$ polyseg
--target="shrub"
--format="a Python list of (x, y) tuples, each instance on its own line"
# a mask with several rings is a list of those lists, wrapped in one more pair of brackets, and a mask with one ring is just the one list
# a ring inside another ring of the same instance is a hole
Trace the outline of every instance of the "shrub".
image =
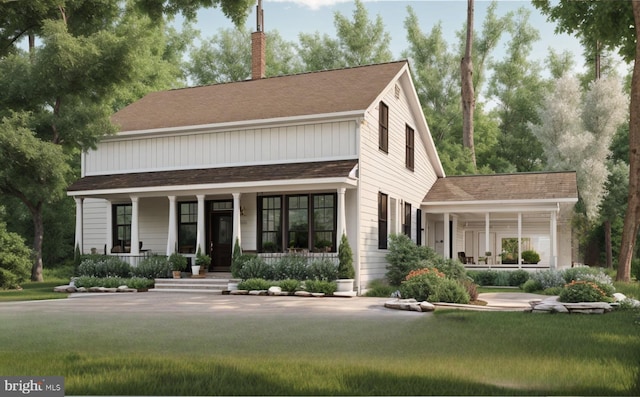
[(174, 252), (169, 256), (168, 260), (173, 271), (183, 271), (186, 269), (187, 265), (188, 262), (186, 257), (176, 252)]
[(287, 279), (285, 280), (281, 280), (278, 284), (282, 290), (286, 292), (293, 293), (300, 289), (301, 287), (301, 280)]
[(276, 280), (292, 279), (303, 280), (307, 278), (307, 262), (306, 258), (300, 255), (292, 254), (283, 256), (278, 260), (272, 268), (272, 274), (268, 277), (265, 275), (261, 276), (262, 278), (272, 278)]
[(373, 280), (369, 282), (367, 290), (364, 296), (371, 297), (390, 297), (397, 289), (397, 287), (390, 286), (385, 280), (377, 279), (378, 280)]
[(335, 281), (338, 277), (338, 268), (332, 260), (327, 258), (323, 259), (319, 259), (315, 260), (311, 263), (307, 269), (307, 278), (312, 279), (328, 281)]
[(542, 284), (537, 280), (533, 279), (528, 279), (521, 287), (525, 292), (530, 293), (538, 292), (543, 290)]
[(431, 295), (435, 293), (439, 283), (444, 279), (438, 271), (430, 271), (428, 272), (424, 272), (411, 277), (400, 285), (400, 293), (403, 298), (413, 298), (419, 301), (427, 301)]
[(337, 284), (333, 281), (313, 280), (306, 280), (304, 283), (304, 289), (309, 292), (314, 293), (323, 293), (326, 295), (331, 295), (336, 292), (337, 288)]
[(140, 289), (143, 288), (150, 288), (154, 286), (154, 281), (148, 279), (137, 277), (128, 278), (114, 277), (81, 276), (81, 277), (76, 278), (74, 283), (76, 287), (81, 287), (88, 288), (95, 287), (116, 288), (125, 285), (130, 288)]
[(159, 278), (166, 278), (171, 276), (171, 265), (167, 257), (163, 255), (152, 255), (139, 263), (138, 266), (132, 268), (131, 271), (133, 276), (150, 279)]
[(611, 301), (607, 297), (605, 292), (601, 289), (598, 286), (595, 282), (587, 281), (573, 281), (564, 287), (560, 293), (559, 298), (560, 302), (568, 302), (572, 303), (579, 302), (588, 302)]
[(232, 258), (231, 269), (232, 277), (236, 278), (240, 278), (239, 272), (244, 262), (249, 259), (245, 257), (243, 259), (243, 255), (239, 240), (237, 237), (236, 239), (232, 253)]
[(445, 274), (446, 277), (456, 280), (462, 280), (466, 279), (466, 270), (463, 265), (458, 260), (452, 259), (446, 259), (439, 255), (427, 259), (423, 260), (422, 259), (421, 264), (427, 264), (436, 268), (441, 272)]
[(466, 279), (468, 280), (463, 280), (461, 283), (467, 292), (471, 301), (475, 301), (478, 300), (478, 293), (477, 286), (473, 281)]
[(339, 264), (337, 270), (338, 272), (337, 277), (341, 279), (351, 279), (355, 278), (355, 271), (353, 267), (353, 254), (348, 239), (343, 233), (338, 251)]
[(5, 289), (18, 288), (20, 283), (24, 281), (29, 276), (32, 264), (31, 259), (31, 250), (25, 244), (23, 239), (16, 233), (7, 231), (5, 223), (0, 223), (0, 289)]
[(434, 292), (427, 298), (431, 302), (443, 302), (463, 304), (468, 304), (470, 300), (469, 294), (463, 285), (462, 285), (456, 280), (446, 278), (437, 284)]
[(419, 263), (422, 258), (416, 244), (407, 236), (403, 234), (391, 234), (389, 238), (388, 254), (386, 256), (386, 260), (388, 261), (386, 277), (391, 285), (400, 285), (406, 276), (410, 271), (421, 267)]
[(530, 278), (538, 282), (541, 286), (540, 291), (551, 287), (562, 287), (565, 283), (562, 272), (557, 270), (553, 270), (549, 269), (551, 270), (537, 271), (530, 274)]
[(238, 277), (244, 280), (255, 278), (268, 279), (273, 279), (273, 268), (266, 263), (263, 259), (257, 256), (250, 256), (246, 262), (244, 262), (238, 272)]
[(536, 264), (540, 261), (540, 257), (538, 253), (536, 251), (530, 250), (526, 250), (522, 252), (522, 260), (526, 263)]
[(508, 286), (512, 286), (519, 287), (524, 284), (528, 279), (529, 281), (529, 273), (525, 270), (521, 269), (509, 272)]
[(268, 290), (270, 287), (279, 284), (260, 278), (250, 278), (243, 281), (238, 284), (238, 289), (243, 290)]
[(483, 270), (479, 271), (471, 271), (467, 272), (467, 275), (472, 278), (475, 283), (481, 286), (496, 285), (497, 272), (492, 270)]
[(83, 276), (93, 276), (99, 278), (114, 277), (129, 278), (131, 274), (131, 266), (127, 263), (114, 256), (106, 256), (92, 256), (89, 258), (82, 261), (78, 268), (78, 275)]
[(496, 275), (493, 286), (509, 286), (510, 271), (496, 271)]

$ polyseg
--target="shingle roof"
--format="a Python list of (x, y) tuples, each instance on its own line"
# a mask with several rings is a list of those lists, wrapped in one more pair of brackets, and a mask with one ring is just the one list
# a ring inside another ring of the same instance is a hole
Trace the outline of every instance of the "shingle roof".
[(149, 94), (114, 114), (111, 119), (123, 131), (130, 131), (222, 123), (341, 112), (367, 109), (375, 99), (406, 64), (406, 60), (389, 63), (253, 80), (157, 92)]
[(315, 178), (347, 177), (357, 163), (356, 159), (336, 161), (265, 165), (168, 171), (89, 176), (82, 178), (74, 183), (67, 190), (71, 192), (78, 191), (140, 188), (153, 187), (195, 185), (210, 184), (251, 182), (262, 181), (289, 180)]
[(437, 180), (425, 197), (424, 202), (429, 203), (476, 201), (492, 201), (564, 199), (573, 199), (577, 200), (578, 196), (576, 176), (576, 172), (551, 172), (545, 173), (495, 174), (491, 175), (456, 176), (441, 178)]

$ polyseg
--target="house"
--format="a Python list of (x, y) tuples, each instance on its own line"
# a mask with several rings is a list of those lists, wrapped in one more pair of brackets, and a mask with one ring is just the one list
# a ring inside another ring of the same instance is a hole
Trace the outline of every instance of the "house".
[(292, 251), (336, 253), (342, 233), (346, 234), (354, 252), (357, 291), (363, 291), (371, 280), (385, 277), (388, 235), (406, 232), (417, 244), (430, 246), (449, 258), (463, 251), (470, 266), (480, 266), (479, 259), (491, 250), (483, 265), (503, 266), (497, 253), (515, 247), (517, 267), (523, 266), (519, 256), (526, 249), (535, 249), (541, 256), (540, 266), (570, 265), (572, 259), (569, 214), (578, 197), (574, 172), (455, 177), (446, 177), (418, 99), (406, 61), (269, 78), (264, 78), (264, 32), (254, 32), (254, 68), (251, 80), (151, 93), (112, 115), (121, 132), (103, 138), (96, 149), (82, 154), (82, 177), (67, 189), (76, 202), (76, 243), (82, 252), (96, 251), (121, 256), (133, 263), (148, 252), (167, 254), (177, 251), (192, 257), (199, 248), (213, 257), (209, 271), (229, 271), (234, 241), (239, 241), (244, 251), (266, 254)]

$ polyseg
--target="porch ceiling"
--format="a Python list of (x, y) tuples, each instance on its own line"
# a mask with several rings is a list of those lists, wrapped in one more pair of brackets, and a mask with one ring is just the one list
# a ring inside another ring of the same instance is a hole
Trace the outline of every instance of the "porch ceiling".
[(165, 171), (89, 176), (82, 178), (74, 183), (67, 189), (69, 195), (88, 195), (130, 192), (137, 190), (143, 191), (160, 190), (174, 190), (178, 187), (210, 187), (248, 184), (271, 183), (278, 181), (308, 182), (315, 180), (351, 180), (350, 174), (357, 164), (357, 159), (334, 161), (263, 165), (215, 168)]

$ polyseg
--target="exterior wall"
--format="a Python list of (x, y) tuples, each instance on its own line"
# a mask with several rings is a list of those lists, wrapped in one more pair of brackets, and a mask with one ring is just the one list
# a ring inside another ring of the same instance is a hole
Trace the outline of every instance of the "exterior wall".
[(213, 131), (195, 133), (165, 134), (140, 138), (115, 137), (106, 139), (98, 144), (97, 150), (85, 154), (84, 168), (85, 176), (165, 170), (188, 169), (302, 161), (311, 161), (335, 159), (355, 158), (357, 154), (356, 124), (352, 121), (337, 121), (315, 124), (307, 124), (256, 129), (247, 129), (217, 132)]
[(107, 230), (106, 226), (107, 218), (107, 201), (102, 199), (85, 198), (83, 204), (83, 246), (80, 250), (84, 253), (90, 253), (92, 248), (96, 249), (97, 253), (102, 254), (104, 250), (107, 240), (106, 236)]
[[(378, 249), (378, 192), (388, 194), (390, 205), (392, 200), (396, 200), (396, 215), (392, 214), (391, 204), (389, 210), (389, 232), (394, 229), (400, 231), (401, 220), (398, 215), (402, 207), (401, 201), (411, 204), (412, 212), (411, 238), (416, 241), (416, 214), (426, 193), (436, 180), (436, 174), (427, 155), (424, 141), (416, 117), (424, 116), (411, 114), (404, 88), (401, 92), (398, 99), (395, 95), (395, 88), (392, 84), (381, 100), (389, 107), (389, 126), (388, 130), (389, 140), (388, 154), (379, 150), (378, 135), (378, 112), (379, 102), (374, 103), (367, 113), (365, 120), (361, 123), (360, 144), (360, 179), (359, 242), (360, 289), (366, 289), (369, 281), (384, 278), (387, 264), (385, 257), (388, 251), (383, 249)], [(415, 162), (414, 172), (405, 167), (405, 128), (407, 124), (415, 130)]]

